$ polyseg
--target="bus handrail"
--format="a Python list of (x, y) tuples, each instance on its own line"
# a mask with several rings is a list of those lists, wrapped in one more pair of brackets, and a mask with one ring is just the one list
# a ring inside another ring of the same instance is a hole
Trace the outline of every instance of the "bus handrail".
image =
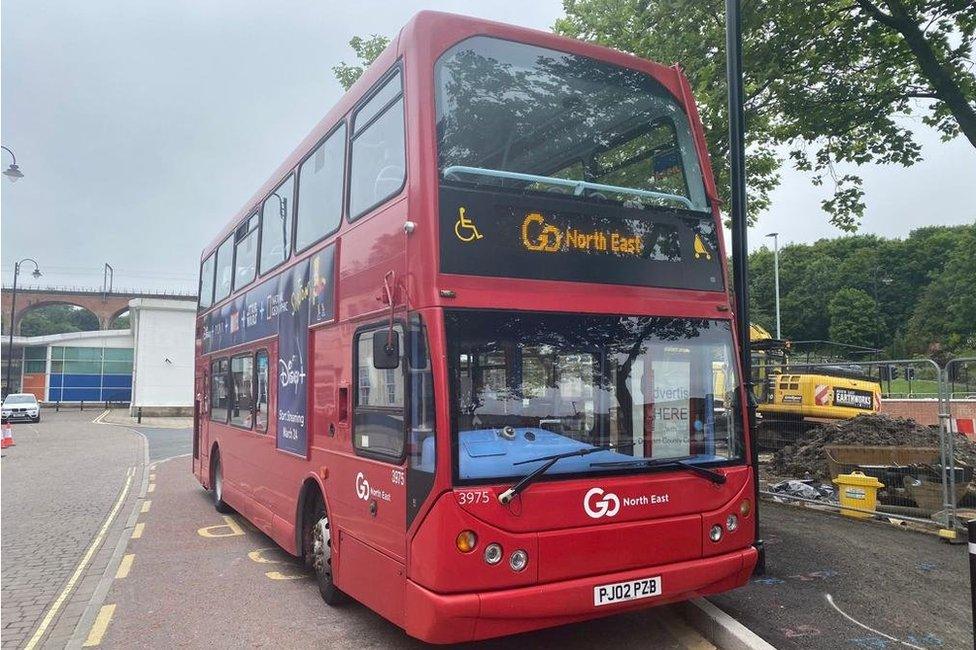
[(586, 189), (597, 191), (605, 191), (635, 195), (640, 197), (678, 201), (694, 211), (693, 203), (686, 197), (667, 193), (614, 186), (579, 180), (565, 179), (500, 170), (454, 165), (444, 169), (443, 173), (444, 177), (461, 173), (479, 175), (491, 177), (540, 183), (547, 183), (552, 185), (570, 187), (574, 188), (574, 194), (578, 196)]

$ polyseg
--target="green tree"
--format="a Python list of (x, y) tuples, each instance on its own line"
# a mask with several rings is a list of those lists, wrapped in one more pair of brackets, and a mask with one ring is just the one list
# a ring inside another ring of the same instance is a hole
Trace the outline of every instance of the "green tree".
[(24, 336), (35, 336), (71, 332), (98, 330), (100, 326), (97, 317), (91, 312), (84, 308), (63, 304), (54, 304), (31, 309), (20, 319), (20, 334)]
[[(743, 6), (743, 56), (745, 63), (747, 166), (751, 218), (768, 206), (770, 191), (779, 183), (780, 151), (787, 151), (794, 168), (811, 173), (814, 184), (832, 183), (834, 192), (822, 204), (832, 223), (843, 230), (856, 231), (865, 208), (860, 176), (840, 170), (869, 163), (911, 165), (921, 159), (920, 147), (906, 117), (922, 113), (922, 121), (938, 130), (946, 141), (961, 133), (976, 147), (976, 81), (971, 60), (976, 22), (976, 3), (963, 0), (824, 0), (820, 2), (783, 2), (779, 0), (752, 0)], [(727, 201), (729, 188), (723, 4), (720, 0), (564, 0), (565, 15), (553, 28), (559, 34), (595, 42), (664, 63), (683, 63), (698, 103), (721, 194)]]
[(368, 66), (379, 56), (389, 43), (390, 39), (381, 35), (373, 34), (365, 38), (357, 36), (352, 38), (349, 43), (356, 55), (358, 63), (350, 64), (343, 61), (332, 68), (333, 73), (344, 90), (348, 90), (360, 77)]
[(949, 253), (943, 257), (947, 258), (944, 266), (925, 288), (918, 301), (908, 325), (908, 343), (911, 351), (924, 352), (937, 345), (948, 351), (976, 348), (976, 246), (976, 223), (964, 230)]
[(831, 340), (850, 345), (869, 347), (876, 347), (879, 341), (880, 320), (876, 303), (870, 295), (858, 289), (847, 288), (837, 291), (829, 303), (828, 310), (830, 319), (829, 332)]

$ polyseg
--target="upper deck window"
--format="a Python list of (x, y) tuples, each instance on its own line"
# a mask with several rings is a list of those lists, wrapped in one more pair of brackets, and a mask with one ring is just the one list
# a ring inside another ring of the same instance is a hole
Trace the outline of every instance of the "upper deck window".
[(299, 169), (299, 194), (296, 218), (296, 250), (303, 250), (337, 228), (341, 220), (345, 141), (345, 128), (344, 123), (314, 150), (311, 156), (302, 163)]
[(214, 302), (218, 302), (229, 295), (231, 291), (233, 270), (234, 237), (230, 236), (217, 249), (215, 295), (214, 296)]
[(264, 273), (280, 264), (287, 259), (290, 253), (290, 239), (294, 198), (294, 176), (290, 176), (287, 180), (277, 187), (265, 200), (262, 207), (262, 212), (260, 258), (260, 272)]
[(205, 260), (201, 266), (201, 273), (199, 287), (199, 309), (207, 309), (213, 304), (214, 284), (214, 274), (215, 254), (211, 252), (211, 255)]
[(236, 267), (233, 285), (236, 290), (248, 284), (255, 278), (257, 257), (258, 239), (258, 228), (259, 216), (255, 214), (239, 226), (235, 233), (235, 253)]
[(349, 212), (353, 219), (363, 214), (399, 192), (405, 181), (405, 144), (402, 81), (399, 69), (354, 115), (350, 162)]
[(441, 177), (448, 183), (529, 192), (542, 192), (639, 208), (661, 205), (703, 211), (708, 209), (702, 176), (688, 120), (680, 105), (664, 86), (647, 74), (585, 57), (519, 43), (478, 36), (463, 41), (446, 52), (435, 65), (436, 113)]

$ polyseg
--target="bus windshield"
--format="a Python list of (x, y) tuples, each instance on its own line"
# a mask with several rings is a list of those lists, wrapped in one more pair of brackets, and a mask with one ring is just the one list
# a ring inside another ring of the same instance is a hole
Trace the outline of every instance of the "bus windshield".
[(611, 463), (633, 460), (674, 458), (697, 463), (719, 463), (742, 459), (744, 447), (730, 324), (726, 321), (677, 318), (505, 312), (464, 310), (447, 312), (446, 324), (452, 391), (453, 437), (456, 476), (460, 482), (519, 478), (543, 464), (523, 462), (532, 459), (600, 446), (613, 446), (608, 450), (559, 460), (546, 475), (625, 471), (649, 471), (653, 464), (633, 463), (615, 467)]
[(699, 211), (708, 211), (702, 176), (688, 119), (674, 97), (650, 75), (584, 57), (514, 42), (479, 36), (461, 42), (442, 55), (435, 66), (437, 125), (441, 179), (446, 183), (528, 192), (542, 192), (639, 208), (661, 205)]

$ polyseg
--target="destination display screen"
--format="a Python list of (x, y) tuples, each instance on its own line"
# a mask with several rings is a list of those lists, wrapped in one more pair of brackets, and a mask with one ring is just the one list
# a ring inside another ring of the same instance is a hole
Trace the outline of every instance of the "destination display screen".
[(594, 201), (583, 201), (569, 197), (525, 195), (442, 186), (440, 190), (440, 270), (444, 273), (484, 276), (585, 282), (716, 291), (724, 291), (716, 228), (710, 214), (666, 207), (636, 209)]

